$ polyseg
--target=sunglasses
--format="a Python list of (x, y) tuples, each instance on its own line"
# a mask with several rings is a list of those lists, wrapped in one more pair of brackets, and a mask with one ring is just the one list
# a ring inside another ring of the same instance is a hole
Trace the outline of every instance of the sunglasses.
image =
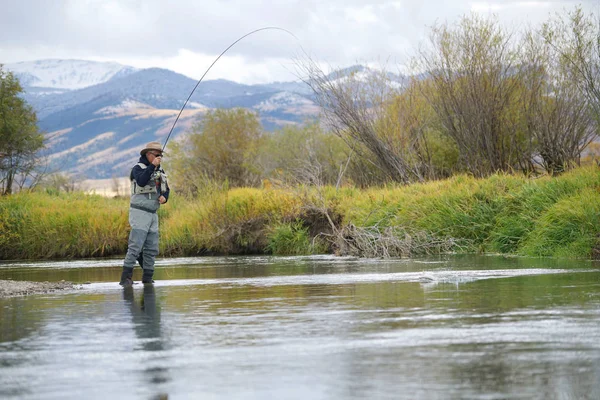
[(162, 157), (162, 154), (159, 153), (149, 152), (146, 154), (150, 154), (156, 157)]

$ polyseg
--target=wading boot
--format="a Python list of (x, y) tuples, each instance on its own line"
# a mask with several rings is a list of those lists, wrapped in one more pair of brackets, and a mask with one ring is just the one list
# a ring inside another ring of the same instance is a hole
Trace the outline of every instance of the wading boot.
[(145, 284), (152, 284), (154, 283), (153, 276), (154, 271), (144, 269), (143, 272), (142, 279), (142, 283)]
[(124, 267), (122, 272), (121, 279), (119, 283), (120, 285), (125, 287), (133, 285), (133, 281), (132, 277), (133, 273), (133, 268), (126, 268)]

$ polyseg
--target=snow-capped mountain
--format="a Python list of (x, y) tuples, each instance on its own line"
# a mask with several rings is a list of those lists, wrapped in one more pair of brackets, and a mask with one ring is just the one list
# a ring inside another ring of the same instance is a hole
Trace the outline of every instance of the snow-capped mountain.
[(326, 77), (333, 83), (342, 83), (347, 82), (351, 76), (352, 81), (366, 83), (374, 79), (379, 80), (385, 77), (386, 83), (389, 87), (399, 89), (405, 86), (408, 82), (407, 77), (397, 74), (389, 72), (385, 72), (378, 69), (359, 65), (355, 65), (350, 67), (332, 72)]
[(318, 112), (317, 106), (312, 100), (292, 92), (282, 91), (283, 92), (278, 92), (254, 106), (252, 108), (260, 112), (269, 112), (278, 110), (291, 112), (298, 109), (305, 109), (309, 112)]
[(39, 88), (76, 90), (103, 83), (108, 81), (116, 77), (121, 77), (138, 70), (134, 68), (113, 62), (99, 62), (79, 60), (68, 60), (50, 59), (44, 60), (6, 64), (4, 67), (8, 70), (12, 71), (19, 79), (23, 86)]
[[(16, 74), (24, 89), (23, 97), (36, 111), (40, 128), (46, 133), (49, 159), (58, 170), (76, 174), (82, 178), (107, 178), (125, 176), (139, 155), (139, 150), (145, 143), (155, 140), (163, 141), (170, 131), (182, 105), (196, 84), (195, 80), (169, 70), (157, 68), (138, 69), (113, 63), (73, 60), (42, 60), (38, 61), (7, 64), (3, 67)], [(224, 80), (206, 80), (198, 86), (173, 130), (172, 140), (183, 134), (210, 109), (242, 107), (257, 111), (263, 127), (267, 130), (273, 131), (287, 124), (298, 124), (316, 117), (319, 111), (314, 103), (310, 89), (302, 82), (280, 82), (269, 85), (246, 85)]]
[[(183, 104), (196, 84), (196, 80), (168, 70), (158, 68), (138, 69), (114, 63), (73, 60), (42, 60), (37, 61), (6, 64), (4, 68), (16, 74), (24, 89), (23, 98), (36, 110), (39, 126), (46, 134), (49, 157), (56, 169), (75, 174), (82, 178), (108, 178), (125, 176), (139, 155), (139, 149), (147, 142), (157, 140), (163, 142), (174, 126), (170, 142), (189, 131), (190, 127), (210, 109), (241, 107), (256, 111), (265, 130), (274, 131), (290, 124), (301, 124), (316, 118), (320, 112), (309, 86), (303, 82), (279, 82), (257, 85), (247, 85), (225, 80), (204, 80), (197, 88), (175, 126), (174, 122)], [(336, 78), (352, 73), (369, 74), (361, 65), (340, 71)]]

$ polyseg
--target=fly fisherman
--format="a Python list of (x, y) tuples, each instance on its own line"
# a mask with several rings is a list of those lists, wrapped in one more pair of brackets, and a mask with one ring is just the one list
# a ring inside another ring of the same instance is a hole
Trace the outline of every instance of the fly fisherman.
[(142, 283), (154, 283), (153, 279), (155, 259), (159, 251), (159, 229), (157, 211), (160, 205), (167, 202), (169, 194), (169, 188), (166, 175), (160, 165), (162, 158), (162, 148), (160, 142), (149, 142), (141, 151), (139, 161), (132, 169), (130, 174), (131, 188), (131, 196), (129, 214), (129, 223), (131, 227), (128, 243), (128, 248), (119, 285), (128, 286), (133, 284), (133, 269), (137, 259), (143, 268)]

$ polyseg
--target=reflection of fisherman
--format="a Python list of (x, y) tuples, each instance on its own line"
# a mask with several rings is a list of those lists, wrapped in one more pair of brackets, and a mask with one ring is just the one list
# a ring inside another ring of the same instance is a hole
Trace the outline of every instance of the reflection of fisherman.
[(136, 304), (134, 298), (134, 290), (132, 286), (127, 286), (123, 292), (123, 298), (128, 305), (131, 311), (136, 336), (141, 339), (155, 339), (153, 340), (143, 340), (144, 350), (163, 350), (163, 345), (161, 340), (160, 317), (160, 308), (157, 304), (155, 289), (153, 285), (144, 285), (140, 305)]
[[(134, 297), (134, 289), (131, 285), (124, 288), (123, 293), (123, 298), (126, 304), (131, 311), (133, 327), (137, 337), (140, 341), (142, 346), (141, 350), (146, 351), (160, 351), (164, 350), (164, 346), (161, 333), (161, 325), (160, 306), (158, 305), (154, 285), (144, 285), (141, 300), (141, 304), (136, 304)], [(151, 367), (146, 370), (147, 374), (145, 374), (152, 384), (159, 384), (169, 381), (169, 377), (167, 371), (164, 367)], [(155, 398), (168, 398), (163, 394)], [(154, 360), (159, 360), (154, 356)]]
[(129, 215), (129, 221), (131, 228), (128, 244), (128, 250), (124, 262), (120, 285), (127, 286), (133, 284), (132, 276), (135, 263), (138, 258), (143, 270), (142, 283), (153, 283), (155, 258), (158, 254), (159, 246), (158, 217), (156, 213), (160, 205), (167, 202), (170, 190), (165, 172), (160, 166), (162, 158), (162, 148), (160, 142), (150, 142), (140, 152), (141, 156), (138, 162), (132, 169), (130, 174), (131, 186), (131, 197)]

